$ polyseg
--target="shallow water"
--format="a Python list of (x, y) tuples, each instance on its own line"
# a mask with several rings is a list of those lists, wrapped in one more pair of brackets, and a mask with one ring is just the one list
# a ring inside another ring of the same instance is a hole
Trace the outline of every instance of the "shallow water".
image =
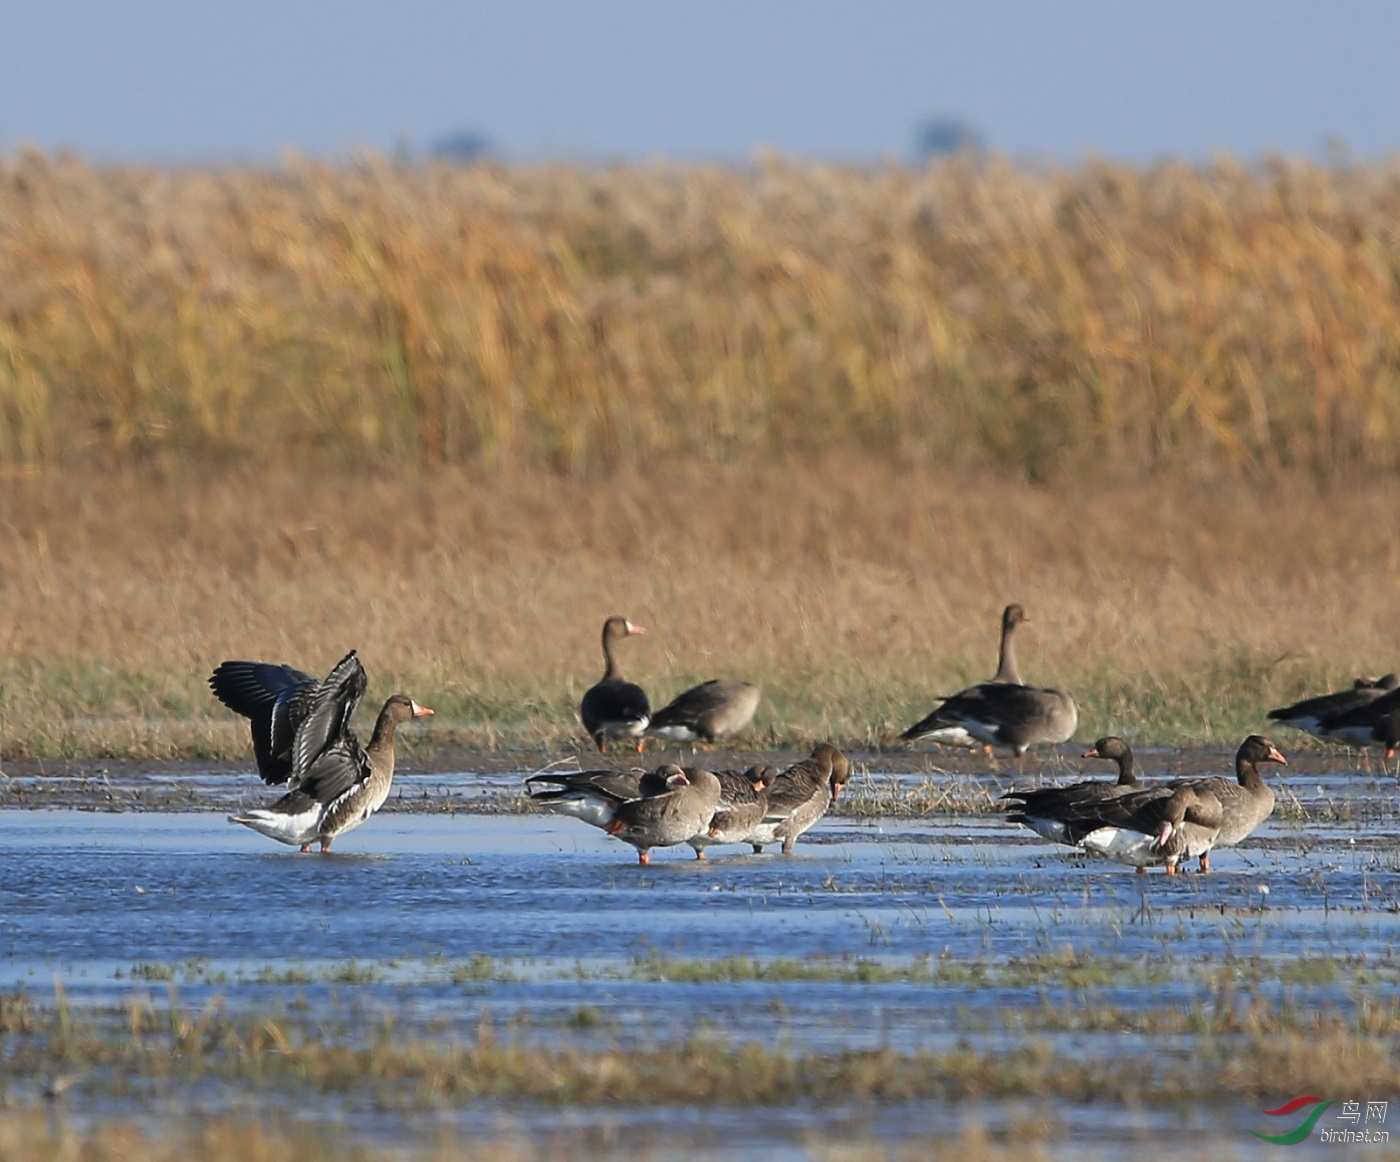
[[(485, 1015), (530, 1044), (598, 1048), (702, 1031), (820, 1051), (887, 1046), (903, 1051), (939, 1050), (967, 1040), (981, 1050), (1014, 1047), (1032, 1035), (1077, 1058), (1124, 1054), (1123, 1035), (1041, 1027), (1017, 1015), (1085, 1004), (1189, 1008), (1224, 1003), (1201, 978), (1201, 966), (1251, 965), (1250, 995), (1285, 1004), (1347, 1010), (1360, 995), (1347, 973), (1290, 974), (1300, 960), (1328, 957), (1372, 967), (1365, 994), (1391, 998), (1400, 979), (1400, 849), (1392, 780), (1311, 771), (1287, 783), (1306, 819), (1273, 819), (1241, 848), (1216, 852), (1211, 875), (1140, 875), (1051, 846), (993, 816), (826, 818), (788, 858), (727, 848), (701, 863), (684, 847), (655, 852), (651, 867), (638, 867), (632, 849), (575, 820), (542, 815), (411, 813), (412, 798), (514, 795), (515, 780), (438, 774), (404, 782), (398, 809), (339, 839), (333, 856), (301, 855), (203, 811), (0, 810), (0, 986), (50, 1003), (58, 980), (69, 1003), (97, 1007), (173, 987), (191, 1009), (218, 999), (228, 1011), (273, 1012), (291, 1003), (371, 1039), (390, 1017), (398, 1028), (469, 1037)], [(899, 1139), (954, 1131), (973, 1115), (987, 1124), (1049, 1115), (1028, 1103), (985, 1103), (975, 1114), (938, 1102), (871, 1110), (684, 1111), (567, 1109), (525, 1115), (485, 1104), (442, 1115), (475, 1133), (544, 1135), (629, 1128), (661, 1153), (699, 1142), (718, 1153), (799, 1150), (811, 1133)], [(1166, 1127), (1227, 1143), (1236, 1156), (1252, 1156), (1256, 1143), (1238, 1128), (1263, 1122), (1253, 1110), (1202, 1108), (1183, 1130), (1180, 1111), (1078, 1109), (1054, 1102), (1066, 1149), (1089, 1142), (1104, 1157)], [(656, 958), (687, 962), (736, 957), (846, 967), (868, 960), (900, 970), (923, 963), (926, 977), (883, 981), (764, 979), (673, 981)], [(1078, 962), (1108, 957), (1119, 969), (1090, 995), (1076, 981), (1017, 968), (1055, 957)], [(181, 787), (193, 809), (227, 796), (227, 776), (182, 776)], [(218, 1109), (242, 1098), (220, 1093), (174, 1095), (171, 1108)], [(385, 1114), (330, 1109), (326, 1116), (361, 1118), (368, 1135), (397, 1132)], [(978, 979), (932, 979), (939, 965), (975, 966)], [(1152, 1053), (1189, 1053), (1188, 1040), (1154, 1037)], [(1365, 1102), (1400, 1095), (1345, 1095)]]

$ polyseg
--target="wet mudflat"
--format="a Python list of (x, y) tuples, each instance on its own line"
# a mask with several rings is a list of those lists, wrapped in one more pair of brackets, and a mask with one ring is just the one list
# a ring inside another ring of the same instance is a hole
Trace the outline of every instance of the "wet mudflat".
[[(789, 858), (725, 849), (703, 863), (677, 847), (638, 868), (633, 850), (574, 820), (517, 812), (519, 776), (435, 772), (402, 779), (393, 809), (339, 840), (333, 856), (301, 855), (224, 821), (222, 810), (266, 792), (192, 769), (102, 776), (109, 805), (149, 792), (151, 779), (173, 782), (185, 810), (0, 809), (0, 992), (42, 1024), (55, 1013), (126, 1038), (134, 1024), (274, 1022), (287, 1036), (326, 1038), (337, 1047), (495, 1042), (548, 1054), (650, 1053), (665, 1045), (763, 1046), (812, 1063), (858, 1053), (1032, 1056), (1114, 1069), (1144, 1057), (1188, 1067), (1209, 1041), (1247, 1040), (1249, 1019), (1304, 1026), (1310, 1012), (1364, 1025), (1400, 1005), (1400, 832), (1394, 779), (1312, 756), (1280, 780), (1280, 812), (1242, 848), (1217, 852), (1210, 876), (1143, 876), (1051, 846), (987, 813), (898, 814), (930, 781), (922, 772), (869, 772), (852, 787), (854, 812), (824, 819)], [(276, 1085), (226, 1070), (190, 1078), (37, 1058), (38, 1070), (6, 1070), (5, 1094), (29, 1102), (62, 1071), (75, 1078), (63, 1099), (95, 1115), (108, 1105), (159, 1120), (251, 1110), (325, 1119), (371, 1141), (427, 1140), (446, 1126), (475, 1138), (576, 1138), (651, 1152), (799, 1156), (816, 1142), (915, 1143), (977, 1123), (1034, 1135), (1048, 1150), (1123, 1157), (1157, 1141), (1217, 1143), (1242, 1158), (1273, 1149), (1245, 1132), (1274, 1129), (1258, 1112), (1297, 1095), (1177, 1101), (1162, 1093), (1094, 1100), (1032, 1085), (984, 1085), (976, 1098), (853, 1092), (848, 1100), (580, 1100), (505, 1093), (426, 1098), (416, 1089)], [(1009, 783), (1005, 773), (948, 775), (969, 802)], [(61, 802), (33, 776), (19, 777), (8, 800)], [(3, 1033), (13, 1061), (29, 1050), (16, 1023)], [(1400, 1093), (1355, 1093), (1337, 1098), (1395, 1101)]]

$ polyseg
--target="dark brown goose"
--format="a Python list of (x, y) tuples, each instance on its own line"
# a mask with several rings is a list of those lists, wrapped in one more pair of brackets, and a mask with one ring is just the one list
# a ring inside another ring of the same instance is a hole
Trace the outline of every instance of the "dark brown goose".
[(1270, 710), (1267, 715), (1269, 719), (1322, 738), (1345, 736), (1330, 734), (1323, 724), (1369, 705), (1400, 686), (1400, 679), (1392, 672), (1377, 680), (1358, 678), (1351, 689), (1307, 698), (1285, 707)]
[(1052, 787), (1021, 791), (1012, 789), (1000, 797), (1005, 800), (1016, 800), (1017, 814), (1011, 816), (1012, 821), (1024, 824), (1046, 839), (1071, 846), (1078, 846), (1078, 841), (1070, 837), (1068, 826), (1062, 817), (1067, 807), (1079, 804), (1090, 804), (1128, 794), (1141, 788), (1135, 772), (1135, 760), (1130, 746), (1116, 735), (1099, 739), (1082, 757), (1109, 759), (1118, 765), (1118, 779), (1114, 782), (1084, 781), (1061, 787)]
[[(999, 684), (1022, 685), (1015, 651), (1014, 634), (1017, 626), (1030, 620), (1019, 603), (1006, 606), (1003, 612), (998, 668), (993, 678), (961, 692), (955, 698), (970, 694), (984, 685)], [(937, 709), (900, 735), (901, 739), (907, 741), (931, 741), (944, 745), (968, 748), (983, 745), (962, 726), (939, 718)]]
[(657, 772), (602, 770), (556, 773), (550, 772), (533, 775), (526, 780), (531, 802), (557, 814), (570, 815), (600, 829), (606, 829), (612, 822), (618, 807), (624, 803), (666, 790), (665, 778)]
[(665, 790), (620, 804), (606, 829), (608, 833), (636, 847), (639, 854), (639, 864), (650, 863), (650, 848), (684, 843), (709, 826), (718, 805), (721, 793), (720, 782), (712, 772), (694, 767), (688, 772), (675, 764), (659, 768), (658, 775), (664, 782)]
[(755, 853), (761, 853), (766, 845), (781, 842), (783, 854), (790, 854), (797, 839), (827, 812), (836, 801), (852, 773), (849, 761), (839, 749), (828, 743), (822, 743), (815, 748), (811, 756), (778, 775), (767, 786), (768, 809), (763, 819), (745, 839), (752, 844)]
[(1077, 707), (1071, 697), (1053, 688), (1038, 688), (1004, 680), (1003, 674), (1018, 673), (1013, 653), (1008, 658), (1010, 634), (1018, 623), (1028, 619), (1015, 604), (1004, 611), (1002, 664), (996, 679), (969, 688), (944, 700), (940, 706), (899, 736), (906, 741), (930, 740), (953, 745), (981, 744), (988, 748), (1004, 748), (1021, 757), (1031, 745), (1063, 743), (1071, 738), (1077, 726)]
[(385, 701), (368, 746), (362, 746), (353, 730), (352, 719), (367, 688), (367, 677), (353, 650), (321, 681), (290, 667), (243, 661), (224, 661), (208, 679), (213, 693), (224, 705), (251, 720), (255, 756), (263, 779), (270, 784), (293, 784), (293, 788), (269, 808), (246, 811), (228, 818), (275, 840), (309, 851), (311, 842), (319, 842), (322, 853), (329, 852), (333, 839), (367, 820), (387, 799), (394, 773), (394, 736), (399, 724), (434, 712), (401, 693)]
[(703, 741), (711, 744), (721, 737), (737, 733), (745, 729), (753, 719), (760, 701), (760, 687), (748, 682), (735, 679), (712, 679), (685, 691), (651, 716), (647, 733), (679, 742)]
[(638, 740), (635, 745), (638, 752), (642, 750), (641, 738), (650, 722), (650, 705), (646, 694), (641, 688), (625, 679), (615, 657), (615, 643), (623, 638), (645, 633), (644, 627), (634, 625), (624, 617), (614, 616), (607, 619), (602, 629), (602, 645), (606, 666), (602, 679), (584, 694), (580, 707), (582, 722), (601, 754), (606, 752), (606, 741), (610, 738), (630, 738)]
[(768, 810), (768, 800), (765, 790), (768, 782), (777, 775), (773, 767), (753, 766), (742, 772), (723, 770), (714, 772), (721, 785), (720, 798), (714, 814), (705, 829), (686, 840), (700, 859), (706, 858), (705, 848), (712, 845), (734, 844), (746, 842), (757, 825), (761, 824)]
[(900, 736), (907, 740), (952, 738), (955, 728), (986, 747), (1007, 749), (1020, 758), (1033, 745), (1062, 743), (1069, 740), (1077, 727), (1077, 706), (1071, 697), (1056, 689), (1004, 684), (985, 683), (951, 697), (922, 721)]
[(1356, 746), (1381, 748), (1387, 760), (1393, 757), (1400, 746), (1400, 689), (1393, 689), (1367, 702), (1323, 719), (1312, 732), (1318, 737), (1347, 743)]
[[(1067, 843), (1144, 872), (1148, 866), (1164, 865), (1168, 874), (1175, 874), (1180, 860), (1199, 857), (1204, 861), (1219, 836), (1224, 816), (1223, 804), (1202, 781), (1133, 790), (1115, 797), (1062, 802), (1056, 806), (1057, 819), (1064, 825)], [(1013, 821), (1026, 822), (1015, 815)]]

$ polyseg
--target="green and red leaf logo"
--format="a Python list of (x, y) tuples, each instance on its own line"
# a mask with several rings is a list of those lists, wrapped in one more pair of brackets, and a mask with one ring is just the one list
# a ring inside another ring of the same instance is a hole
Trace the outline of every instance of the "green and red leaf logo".
[(1267, 1142), (1283, 1145), (1297, 1144), (1309, 1136), (1322, 1113), (1332, 1104), (1335, 1099), (1324, 1099), (1314, 1096), (1299, 1096), (1276, 1109), (1260, 1111), (1268, 1116), (1283, 1116), (1291, 1114), (1307, 1106), (1315, 1104), (1315, 1108), (1311, 1111), (1299, 1126), (1289, 1132), (1277, 1135), (1270, 1135), (1251, 1130), (1253, 1135)]

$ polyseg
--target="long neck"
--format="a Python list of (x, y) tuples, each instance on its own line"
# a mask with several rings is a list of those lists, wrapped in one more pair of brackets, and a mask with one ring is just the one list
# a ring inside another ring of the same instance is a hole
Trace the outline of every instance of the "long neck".
[(1236, 758), (1237, 779), (1241, 785), (1251, 790), (1261, 789), (1264, 785), (1263, 780), (1259, 773), (1256, 765), (1253, 761), (1243, 758)]
[(1117, 784), (1121, 786), (1132, 786), (1137, 784), (1137, 779), (1135, 771), (1135, 757), (1131, 751), (1127, 751), (1116, 759), (1119, 771)]
[(603, 680), (608, 681), (622, 680), (623, 675), (614, 655), (614, 639), (611, 633), (605, 629), (602, 638), (602, 646), (606, 664)]
[(392, 768), (394, 757), (394, 743), (397, 723), (391, 715), (389, 707), (386, 706), (377, 719), (371, 739), (366, 749), (374, 761), (376, 766), (386, 763)]
[(1008, 622), (1003, 625), (1000, 648), (998, 669), (994, 680), (998, 682), (1020, 685), (1021, 681), (1014, 646), (1014, 623)]

